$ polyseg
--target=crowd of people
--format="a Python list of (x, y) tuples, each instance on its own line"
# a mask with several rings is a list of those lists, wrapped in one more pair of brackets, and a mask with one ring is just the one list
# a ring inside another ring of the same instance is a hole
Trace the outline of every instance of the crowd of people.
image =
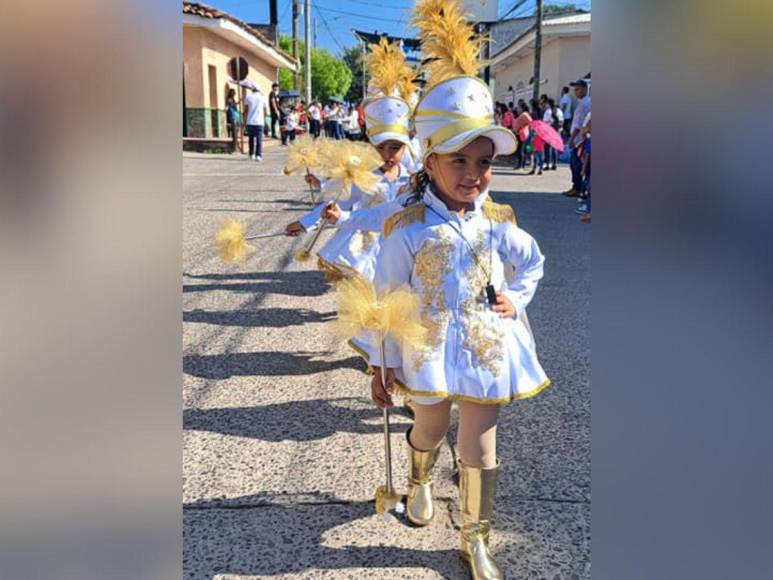
[(324, 106), (320, 100), (315, 100), (308, 104), (303, 100), (280, 98), (279, 83), (274, 83), (267, 99), (255, 85), (245, 85), (250, 89), (244, 100), (244, 121), (238, 102), (235, 89), (229, 89), (226, 100), (226, 113), (229, 138), (236, 140), (242, 131), (247, 135), (250, 160), (262, 161), (262, 145), (264, 137), (281, 140), (281, 145), (286, 146), (294, 141), (296, 136), (307, 132), (315, 138), (322, 136), (333, 139), (365, 140), (364, 114), (362, 104), (356, 106), (347, 104), (336, 98), (331, 98)]
[[(528, 175), (541, 175), (546, 171), (556, 170), (559, 160), (559, 152), (531, 127), (534, 121), (541, 121), (561, 135), (572, 176), (572, 187), (563, 194), (577, 199), (581, 204), (576, 211), (586, 223), (591, 220), (591, 101), (586, 80), (582, 79), (563, 87), (558, 103), (545, 93), (538, 99), (519, 99), (517, 103), (495, 102), (495, 123), (511, 130), (515, 134), (518, 145), (514, 158), (515, 170), (529, 169)], [(297, 102), (289, 99), (283, 103), (279, 95), (279, 85), (274, 83), (267, 101), (255, 86), (245, 99), (246, 133), (248, 137), (250, 159), (261, 161), (263, 135), (270, 128), (272, 138), (281, 140), (281, 145), (285, 146), (294, 141), (297, 134), (307, 132), (317, 139), (323, 134), (330, 139), (366, 140), (363, 105), (349, 105), (336, 98), (330, 98), (324, 106), (320, 100), (313, 100), (309, 105), (303, 100)], [(234, 93), (231, 89), (227, 101), (229, 132), (234, 135), (241, 120)]]
[(538, 99), (519, 99), (517, 103), (495, 102), (495, 123), (510, 129), (516, 136), (518, 147), (514, 157), (514, 168), (518, 170), (530, 168), (529, 175), (542, 175), (544, 171), (556, 170), (559, 159), (558, 151), (531, 128), (533, 121), (539, 120), (553, 128), (561, 135), (564, 146), (564, 151), (568, 151), (568, 160), (572, 175), (572, 186), (563, 195), (577, 198), (581, 203), (577, 211), (583, 221), (590, 222), (591, 204), (590, 200), (591, 152), (591, 99), (588, 93), (588, 82), (582, 79), (563, 87), (558, 103), (545, 93)]

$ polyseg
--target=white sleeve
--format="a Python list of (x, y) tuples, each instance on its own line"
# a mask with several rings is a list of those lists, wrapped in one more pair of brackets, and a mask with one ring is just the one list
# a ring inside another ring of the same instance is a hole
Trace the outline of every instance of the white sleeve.
[(517, 317), (523, 312), (535, 294), (538, 283), (543, 276), (544, 257), (533, 237), (513, 224), (509, 225), (502, 244), (499, 249), (500, 255), (503, 260), (513, 266), (515, 270), (515, 277), (503, 293), (512, 303), (515, 308)]
[(381, 232), (385, 220), (394, 213), (403, 207), (395, 201), (380, 203), (374, 207), (363, 207), (351, 212), (342, 211), (341, 216), (336, 224), (338, 228), (355, 230)]
[[(382, 241), (381, 250), (378, 256), (375, 273), (374, 284), (379, 297), (402, 286), (409, 286), (414, 262), (414, 257), (410, 251), (406, 237), (401, 231), (397, 231)], [(395, 368), (401, 366), (401, 349), (399, 343), (388, 337), (385, 341), (385, 360), (387, 368)], [(381, 354), (378, 344), (371, 344), (370, 349), (370, 362), (375, 366), (381, 366)]]
[(312, 210), (303, 216), (298, 220), (307, 232), (315, 230), (322, 223), (321, 213), (328, 204), (330, 202), (324, 202), (319, 204)]

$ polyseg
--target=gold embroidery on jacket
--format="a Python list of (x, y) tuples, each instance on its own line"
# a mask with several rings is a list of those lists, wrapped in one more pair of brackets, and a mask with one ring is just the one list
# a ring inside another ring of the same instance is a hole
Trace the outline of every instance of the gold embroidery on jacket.
[(453, 271), (452, 256), (456, 246), (447, 233), (441, 229), (437, 231), (438, 237), (426, 240), (416, 255), (414, 270), (416, 276), (420, 282), (419, 294), (422, 308), (422, 321), (428, 329), (427, 347), (416, 351), (413, 363), (414, 370), (418, 371), (427, 361), (431, 359), (442, 342), (450, 319), (444, 288), (445, 279)]
[(369, 251), (377, 240), (378, 236), (376, 232), (368, 231), (363, 231), (357, 230), (352, 236), (349, 244), (349, 248), (353, 256), (357, 257)]
[(478, 257), (478, 263), (472, 258), (463, 275), (468, 282), (470, 295), (462, 304), (461, 320), (465, 330), (465, 338), (462, 346), (473, 353), (472, 365), (476, 367), (481, 367), (496, 376), (501, 373), (501, 364), (504, 358), (503, 333), (497, 326), (495, 321), (488, 319), (486, 307), (482, 297), (489, 278), (489, 266), (488, 257), (489, 247), (488, 233), (480, 230), (473, 243), (474, 252)]

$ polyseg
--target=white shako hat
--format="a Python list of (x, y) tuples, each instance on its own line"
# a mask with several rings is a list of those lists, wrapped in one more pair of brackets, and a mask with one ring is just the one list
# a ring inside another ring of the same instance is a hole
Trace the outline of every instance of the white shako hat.
[(432, 152), (442, 154), (458, 151), (479, 137), (483, 136), (493, 140), (496, 155), (509, 155), (517, 149), (517, 140), (509, 129), (495, 124), (492, 96), (487, 85), (478, 77), (460, 76), (447, 79), (433, 86), (418, 103), (415, 113), (415, 124), (418, 137), (424, 151), (423, 160)]
[(367, 96), (363, 107), (366, 127), (366, 134), (374, 147), (387, 140), (395, 140), (410, 146), (409, 134), (412, 111), (417, 99), (417, 88), (414, 83), (415, 71), (406, 61), (400, 42), (389, 42), (388, 37), (382, 36), (377, 43), (371, 44), (364, 64), (371, 77), (368, 87)]
[(411, 107), (406, 101), (399, 97), (391, 96), (382, 96), (366, 100), (364, 107), (364, 111), (367, 137), (374, 147), (387, 140), (394, 140), (410, 146), (409, 136), (411, 113)]
[(446, 154), (458, 151), (479, 137), (487, 137), (493, 141), (496, 155), (511, 154), (518, 146), (515, 136), (507, 128), (495, 125), (493, 98), (487, 85), (475, 75), (485, 64), (479, 58), (482, 39), (478, 38), (459, 0), (416, 0), (411, 23), (419, 32), (423, 63), (428, 76), (425, 94), (416, 106), (414, 121), (421, 146), (424, 150), (422, 162), (432, 153)]

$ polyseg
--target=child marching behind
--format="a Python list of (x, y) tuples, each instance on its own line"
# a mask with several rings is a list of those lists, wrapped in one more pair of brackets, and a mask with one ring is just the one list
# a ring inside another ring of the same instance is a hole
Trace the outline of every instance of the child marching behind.
[[(371, 145), (378, 151), (383, 163), (376, 173), (383, 178), (386, 190), (382, 197), (365, 195), (355, 187), (348, 199), (339, 203), (323, 203), (297, 221), (287, 224), (285, 231), (288, 236), (296, 236), (303, 232), (315, 229), (325, 223), (332, 225), (339, 230), (319, 252), (319, 265), (331, 281), (358, 275), (372, 281), (379, 247), (381, 223), (375, 228), (359, 228), (357, 219), (351, 219), (361, 210), (394, 200), (401, 189), (408, 185), (410, 174), (400, 162), (410, 141), (409, 130), (411, 107), (409, 100), (416, 91), (412, 83), (414, 74), (399, 46), (382, 38), (378, 45), (371, 45), (371, 51), (366, 60), (371, 77), (368, 96), (364, 106), (364, 115), (367, 121), (367, 135)], [(310, 174), (305, 181), (315, 187), (321, 187), (320, 180)], [(384, 71), (402, 71), (384, 79)]]
[[(471, 62), (461, 62), (454, 56), (464, 52), (448, 37), (476, 42), (455, 0), (419, 0), (413, 24), (420, 30), (424, 59), (444, 65), (430, 71), (427, 93), (416, 107), (415, 122), (424, 150), (424, 168), (412, 182), (420, 199), (390, 217), (386, 222), (374, 282), (379, 295), (405, 285), (419, 297), (422, 320), (429, 334), (427, 347), (415, 349), (387, 338), (382, 361), (380, 349), (371, 344), (371, 364), (387, 366), (385, 386), (377, 369), (372, 382), (372, 398), (379, 407), (390, 407), (396, 389), (409, 393), (415, 405), (415, 422), (407, 434), (409, 469), (406, 515), (415, 525), (428, 525), (433, 518), (432, 471), (450, 423), (452, 401), (459, 405), (458, 464), (460, 479), (461, 551), (475, 580), (505, 577), (488, 548), (499, 463), (495, 447), (499, 405), (536, 395), (550, 384), (537, 358), (533, 341), (525, 322), (525, 311), (543, 274), (544, 259), (535, 240), (516, 225), (511, 207), (494, 203), (488, 196), (494, 156), (513, 153), (517, 143), (511, 131), (493, 123), (493, 101), (487, 85), (474, 76), (479, 67), (476, 48)], [(508, 284), (505, 275), (505, 266), (514, 266), (515, 278)]]

